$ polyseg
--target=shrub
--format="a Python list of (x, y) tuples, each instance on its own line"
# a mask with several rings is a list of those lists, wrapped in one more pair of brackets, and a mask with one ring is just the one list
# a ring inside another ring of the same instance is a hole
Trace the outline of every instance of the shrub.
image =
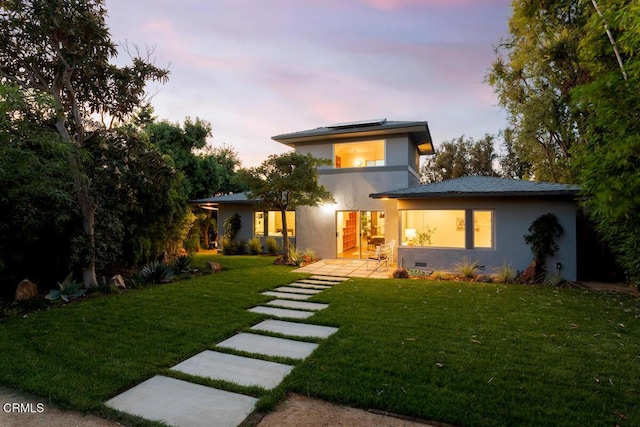
[(313, 249), (307, 248), (304, 252), (304, 256), (310, 260), (311, 261), (315, 260), (317, 259), (317, 255), (315, 251)]
[(439, 270), (434, 270), (429, 276), (431, 279), (436, 280), (450, 280), (451, 276), (448, 272)]
[(266, 248), (268, 253), (270, 254), (274, 254), (278, 252), (279, 248), (276, 240), (272, 237), (268, 237), (265, 242)]
[(163, 283), (168, 283), (172, 281), (174, 274), (173, 270), (167, 265), (162, 262), (158, 261), (154, 261), (147, 264), (141, 270), (139, 275), (141, 280), (147, 283), (152, 283), (156, 284)]
[(232, 241), (226, 238), (223, 238), (221, 242), (221, 249), (223, 254), (226, 255), (231, 255), (232, 251)]
[(188, 255), (181, 255), (176, 258), (173, 263), (173, 270), (176, 272), (187, 272), (191, 270), (192, 263), (193, 259), (192, 256)]
[(556, 273), (552, 275), (547, 274), (542, 281), (543, 285), (553, 287), (559, 287), (563, 286), (566, 282), (566, 281), (562, 275), (558, 273)]
[(467, 257), (463, 257), (460, 261), (454, 264), (455, 271), (463, 277), (468, 279), (474, 277), (478, 265), (478, 261), (470, 261)]
[(262, 253), (262, 247), (260, 239), (256, 237), (250, 239), (247, 244), (249, 251), (250, 254), (255, 255)]
[(302, 264), (304, 255), (301, 251), (297, 250), (295, 246), (291, 245), (289, 247), (289, 263), (293, 265), (299, 266)]
[(553, 256), (559, 248), (555, 241), (555, 239), (560, 237), (564, 232), (563, 227), (559, 224), (558, 219), (553, 213), (547, 213), (534, 220), (528, 230), (530, 234), (524, 236), (525, 243), (530, 244), (538, 270), (537, 274), (542, 273), (545, 265), (545, 261), (548, 256)]
[(237, 235), (241, 228), (241, 218), (239, 214), (235, 213), (233, 215), (227, 218), (224, 222), (224, 238), (233, 241)]
[(87, 291), (84, 289), (82, 289), (82, 283), (73, 280), (73, 273), (69, 273), (69, 275), (64, 279), (62, 283), (58, 282), (59, 290), (52, 290), (44, 297), (47, 299), (53, 301), (60, 299), (64, 300), (65, 302), (69, 302), (71, 300), (83, 295)]
[(501, 283), (514, 283), (517, 275), (517, 271), (507, 261), (503, 261), (502, 266), (495, 268), (493, 273), (491, 277), (495, 281)]

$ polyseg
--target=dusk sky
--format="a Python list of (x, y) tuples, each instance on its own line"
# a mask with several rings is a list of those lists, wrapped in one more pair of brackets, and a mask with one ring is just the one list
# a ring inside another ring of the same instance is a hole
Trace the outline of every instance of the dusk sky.
[[(156, 65), (170, 68), (169, 82), (158, 87), (152, 103), (159, 119), (182, 123), (186, 117), (198, 117), (212, 124), (214, 146), (229, 145), (237, 150), (245, 166), (256, 166), (270, 155), (287, 151), (287, 147), (271, 140), (271, 136), (343, 122), (379, 118), (428, 121), (434, 144), (464, 135), (478, 139), (488, 133), (494, 134), (505, 127), (505, 114), (498, 106), (491, 87), (483, 82), (495, 56), (494, 48), (508, 32), (509, 0), (106, 0), (112, 38), (115, 43), (155, 48), (153, 56)], [(123, 52), (116, 62), (123, 63), (128, 59)]]

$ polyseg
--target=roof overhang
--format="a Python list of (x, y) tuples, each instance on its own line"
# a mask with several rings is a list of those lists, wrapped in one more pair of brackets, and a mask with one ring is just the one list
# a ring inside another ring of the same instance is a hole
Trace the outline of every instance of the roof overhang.
[(314, 130), (298, 132), (273, 136), (272, 139), (295, 149), (296, 144), (321, 141), (332, 140), (376, 137), (400, 134), (409, 134), (412, 141), (418, 149), (420, 155), (429, 155), (434, 153), (433, 143), (428, 126), (427, 122), (386, 122), (380, 125), (372, 126), (342, 127), (334, 128), (329, 127), (319, 128)]
[(431, 200), (447, 198), (486, 198), (515, 197), (522, 197), (529, 198), (533, 197), (542, 198), (558, 198), (575, 199), (579, 191), (557, 191), (535, 192), (522, 192), (514, 191), (512, 192), (443, 192), (439, 193), (435, 192), (426, 194), (414, 193), (399, 193), (393, 192), (373, 193), (369, 195), (370, 198), (379, 199), (394, 199)]

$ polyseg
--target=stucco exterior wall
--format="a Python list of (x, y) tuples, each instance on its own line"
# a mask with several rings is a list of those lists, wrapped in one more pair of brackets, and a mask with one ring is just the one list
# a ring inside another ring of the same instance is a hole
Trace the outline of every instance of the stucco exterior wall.
[(219, 246), (224, 235), (224, 222), (235, 213), (239, 214), (241, 218), (241, 228), (235, 240), (238, 241), (242, 240), (247, 241), (253, 237), (253, 222), (255, 205), (251, 204), (231, 203), (219, 204), (218, 219), (218, 232)]
[[(371, 199), (368, 194), (409, 187), (418, 183), (417, 174), (411, 166), (418, 157), (417, 150), (406, 135), (385, 137), (385, 166), (381, 167), (332, 169), (334, 167), (324, 167), (319, 170), (319, 183), (323, 185), (333, 194), (336, 204), (330, 207), (299, 207), (296, 212), (297, 235), (296, 239), (297, 247), (302, 249), (311, 248), (322, 258), (337, 258), (336, 211), (385, 211), (386, 241), (394, 239), (398, 242), (398, 219), (396, 202)], [(309, 153), (318, 158), (333, 158), (333, 143), (365, 141), (378, 138), (364, 138), (306, 143), (296, 147), (296, 151), (303, 154)]]
[(561, 273), (566, 280), (577, 280), (577, 243), (576, 208), (574, 202), (559, 200), (541, 200), (506, 198), (479, 198), (473, 199), (409, 200), (398, 201), (398, 209), (474, 209), (494, 211), (494, 249), (457, 249), (426, 247), (400, 247), (398, 251), (398, 262), (409, 268), (414, 268), (418, 262), (429, 270), (438, 270), (453, 271), (455, 263), (466, 257), (472, 261), (477, 260), (484, 273), (491, 273), (493, 269), (502, 265), (503, 261), (508, 261), (516, 270), (523, 271), (533, 259), (532, 251), (523, 238), (532, 222), (541, 215), (551, 212), (557, 216), (564, 233), (558, 241), (559, 249), (551, 259), (547, 259), (547, 267), (550, 272), (556, 272), (556, 263), (562, 263)]

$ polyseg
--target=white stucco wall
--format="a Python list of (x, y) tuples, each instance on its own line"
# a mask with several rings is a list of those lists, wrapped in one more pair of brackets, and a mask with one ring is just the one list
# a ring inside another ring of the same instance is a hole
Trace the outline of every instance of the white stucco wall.
[(403, 261), (405, 267), (412, 268), (418, 263), (426, 263), (427, 270), (439, 270), (452, 271), (455, 263), (466, 257), (472, 261), (478, 261), (479, 265), (484, 266), (484, 273), (490, 274), (493, 269), (502, 265), (503, 261), (508, 261), (515, 269), (522, 271), (529, 265), (533, 258), (530, 246), (526, 244), (523, 238), (532, 222), (540, 216), (550, 212), (555, 214), (564, 230), (564, 234), (557, 242), (560, 248), (552, 258), (547, 260), (547, 267), (550, 272), (556, 272), (556, 263), (562, 263), (561, 273), (566, 280), (577, 280), (577, 246), (576, 207), (573, 201), (500, 198), (479, 198), (475, 199), (409, 200), (398, 201), (398, 209), (473, 209), (494, 211), (494, 249), (457, 249), (426, 247), (400, 247), (398, 253), (398, 262)]

